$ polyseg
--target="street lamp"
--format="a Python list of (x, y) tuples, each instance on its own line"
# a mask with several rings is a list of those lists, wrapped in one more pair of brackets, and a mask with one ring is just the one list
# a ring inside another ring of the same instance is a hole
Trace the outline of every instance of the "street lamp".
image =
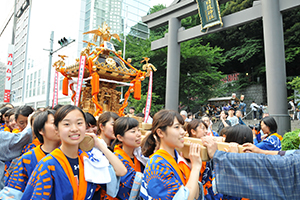
[(46, 100), (46, 107), (50, 106), (49, 105), (50, 87), (51, 70), (52, 60), (52, 55), (61, 49), (65, 47), (74, 42), (75, 42), (75, 39), (67, 40), (65, 37), (58, 41), (58, 42), (61, 46), (60, 48), (54, 51), (53, 50), (54, 31), (51, 32), (50, 41), (50, 49), (45, 49), (43, 50), (49, 51), (49, 58), (48, 75), (47, 85)]

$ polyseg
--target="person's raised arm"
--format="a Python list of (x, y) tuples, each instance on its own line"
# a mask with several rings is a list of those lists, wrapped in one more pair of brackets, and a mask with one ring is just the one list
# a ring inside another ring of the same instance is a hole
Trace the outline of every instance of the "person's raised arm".
[(199, 187), (198, 183), (199, 179), (199, 173), (201, 169), (202, 163), (202, 161), (200, 155), (200, 149), (201, 149), (199, 144), (194, 144), (193, 142), (190, 146), (189, 157), (190, 158), (192, 167), (189, 179), (186, 185), (186, 186), (189, 190), (189, 193), (188, 200), (191, 200), (198, 199), (199, 193)]
[(30, 142), (31, 142), (32, 138), (32, 132), (30, 124), (30, 121), (32, 114), (28, 117), (28, 123), (26, 128), (21, 132), (16, 134), (4, 131), (0, 131), (0, 135), (1, 139), (0, 146), (1, 151), (0, 152), (0, 159), (4, 161), (9, 161), (21, 155), (21, 152), (24, 146)]
[(99, 149), (106, 157), (109, 161), (110, 163), (113, 167), (115, 171), (117, 177), (118, 176), (122, 176), (126, 175), (127, 171), (127, 169), (124, 165), (119, 159), (116, 155), (115, 155), (103, 144), (100, 141), (95, 134), (91, 133), (87, 133), (85, 134), (92, 136), (95, 141), (95, 147)]

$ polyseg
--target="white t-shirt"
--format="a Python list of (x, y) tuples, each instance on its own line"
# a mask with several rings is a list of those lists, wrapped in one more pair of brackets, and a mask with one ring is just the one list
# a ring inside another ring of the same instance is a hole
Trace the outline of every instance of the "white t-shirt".
[(239, 124), (239, 121), (237, 117), (236, 116), (230, 117), (228, 115), (227, 120), (229, 120), (231, 122), (231, 126), (235, 126), (235, 125)]

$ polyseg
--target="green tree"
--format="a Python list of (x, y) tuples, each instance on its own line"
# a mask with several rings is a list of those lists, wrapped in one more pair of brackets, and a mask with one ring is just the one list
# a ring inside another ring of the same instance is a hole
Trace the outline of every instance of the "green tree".
[[(131, 95), (129, 98), (130, 105), (128, 106), (132, 106), (135, 107), (136, 112), (134, 113), (141, 113), (145, 107), (147, 98), (147, 93), (141, 95), (141, 99), (139, 100), (135, 100)], [(164, 108), (164, 104), (158, 104), (157, 102), (159, 101), (160, 97), (154, 93), (152, 93), (151, 113), (152, 116), (157, 112), (162, 109)]]

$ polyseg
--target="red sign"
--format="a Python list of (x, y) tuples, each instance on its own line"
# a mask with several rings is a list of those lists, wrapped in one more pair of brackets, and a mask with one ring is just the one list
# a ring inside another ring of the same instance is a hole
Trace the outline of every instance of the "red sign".
[(227, 75), (224, 79), (221, 79), (222, 82), (227, 83), (235, 81), (238, 81), (239, 79), (238, 75), (239, 77), (239, 73), (234, 73), (236, 74), (231, 74)]

